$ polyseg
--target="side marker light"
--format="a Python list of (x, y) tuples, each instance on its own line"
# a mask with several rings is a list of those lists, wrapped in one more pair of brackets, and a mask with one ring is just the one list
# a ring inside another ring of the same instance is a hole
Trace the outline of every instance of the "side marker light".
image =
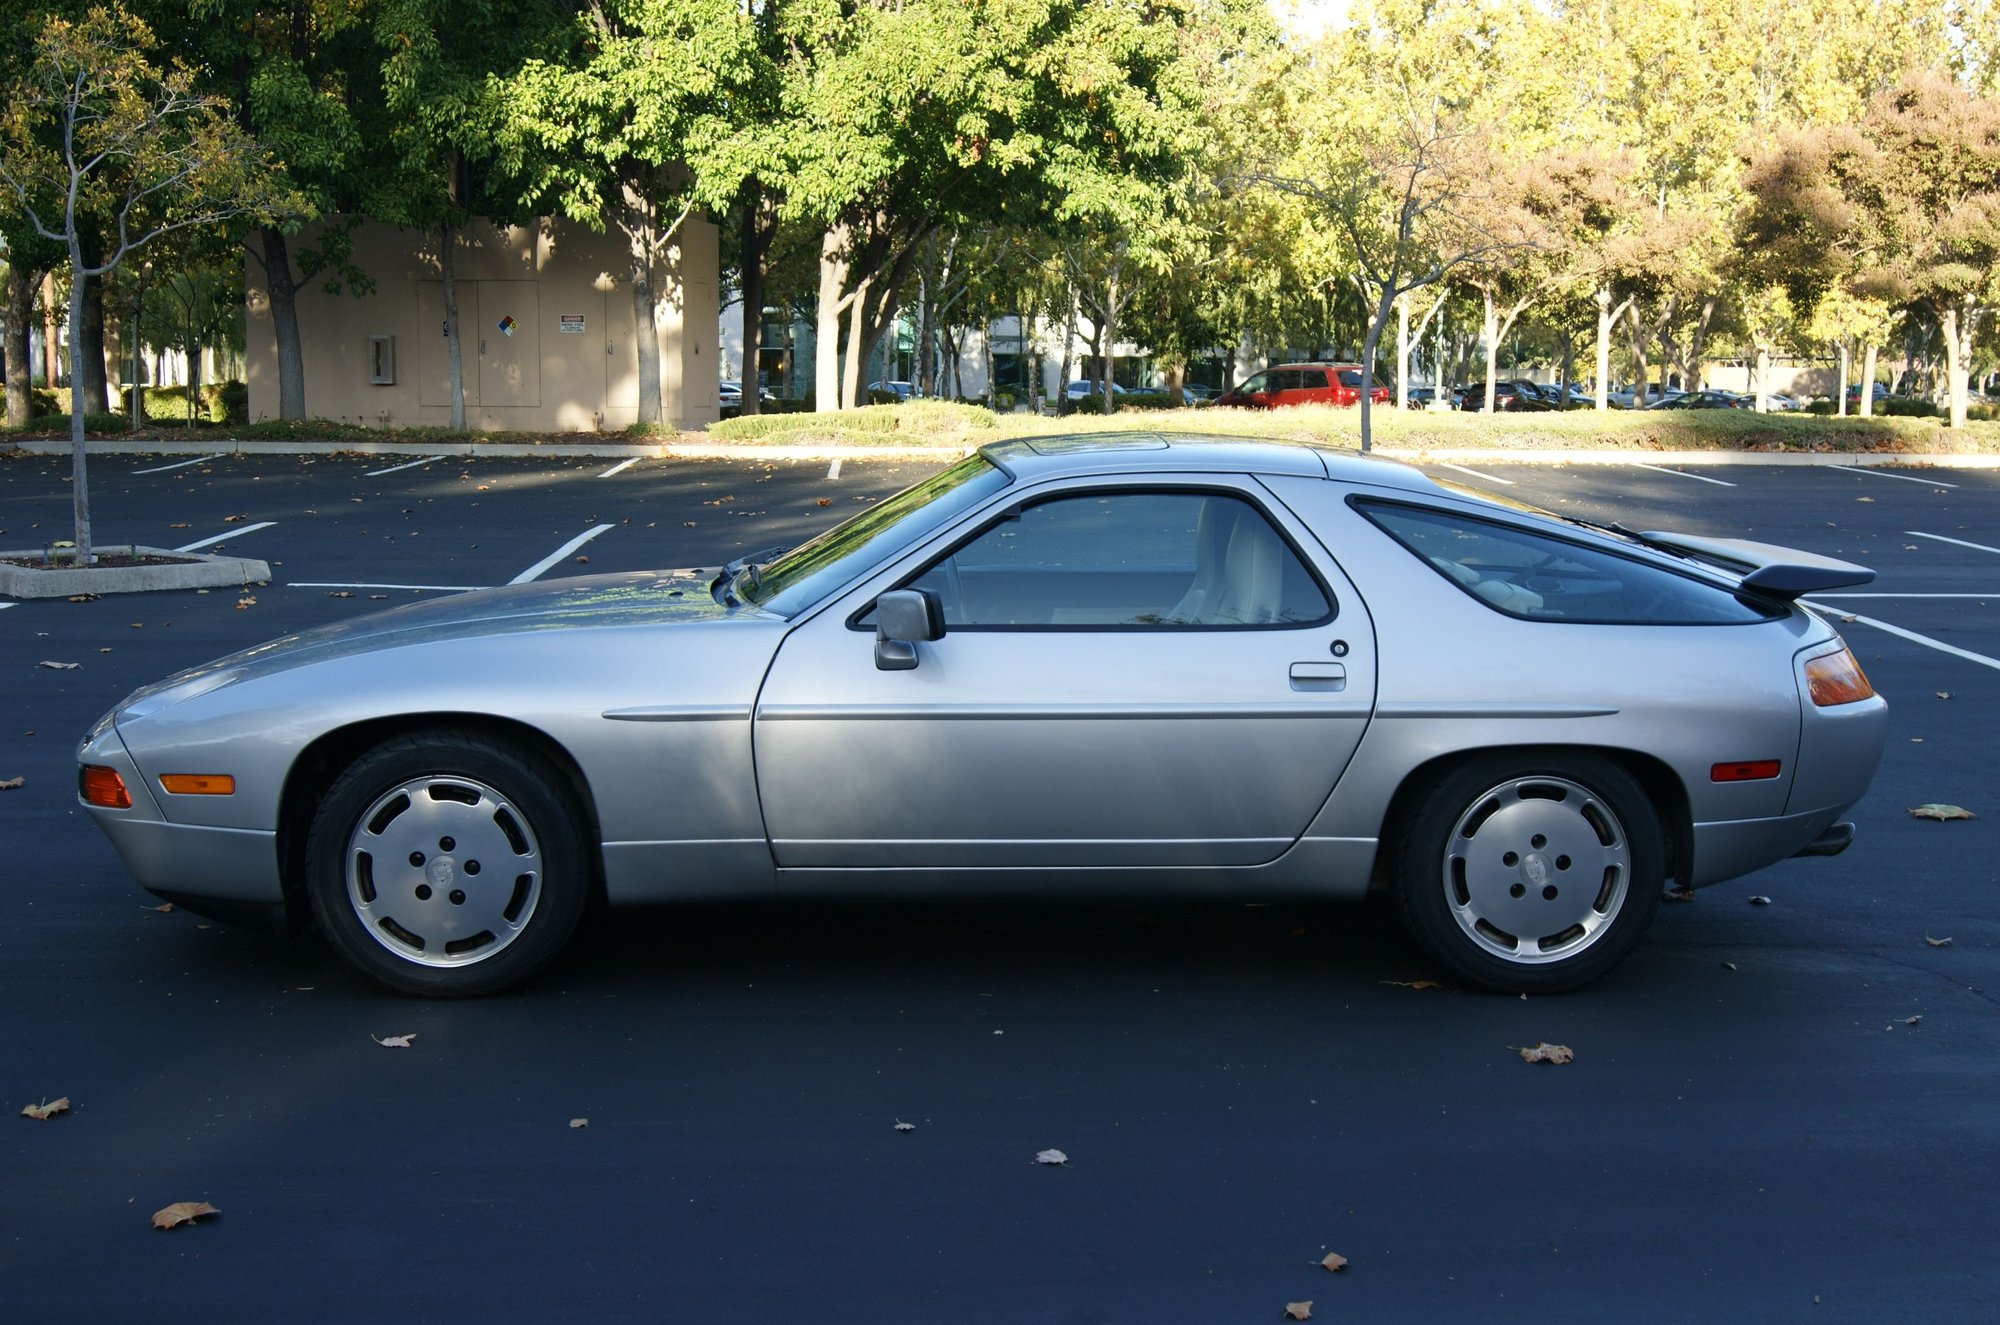
[(1781, 763), (1778, 759), (1752, 761), (1728, 762), (1714, 764), (1711, 769), (1711, 781), (1718, 783), (1769, 780), (1779, 777)]
[(233, 795), (235, 788), (233, 776), (224, 775), (167, 774), (160, 777), (160, 784), (166, 792), (177, 795)]

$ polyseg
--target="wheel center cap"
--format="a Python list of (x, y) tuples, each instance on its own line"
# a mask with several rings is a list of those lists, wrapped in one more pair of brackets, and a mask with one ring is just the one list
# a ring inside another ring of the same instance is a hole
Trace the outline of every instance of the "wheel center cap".
[(454, 881), (457, 873), (454, 860), (450, 856), (440, 855), (431, 858), (425, 865), (425, 874), (433, 887), (442, 888), (449, 887)]
[(1522, 872), (1528, 881), (1536, 885), (1546, 884), (1550, 876), (1550, 867), (1548, 861), (1542, 854), (1528, 854), (1522, 862)]

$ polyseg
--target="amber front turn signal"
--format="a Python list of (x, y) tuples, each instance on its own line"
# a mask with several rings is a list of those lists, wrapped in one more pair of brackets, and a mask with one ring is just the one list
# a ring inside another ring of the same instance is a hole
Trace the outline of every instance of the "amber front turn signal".
[(234, 791), (234, 778), (229, 775), (168, 774), (160, 776), (160, 784), (166, 792), (178, 795), (232, 795)]
[(85, 765), (79, 771), (79, 793), (85, 803), (105, 808), (122, 809), (131, 808), (131, 797), (118, 772), (110, 767)]
[(1872, 697), (1875, 692), (1850, 650), (1843, 648), (1837, 652), (1819, 656), (1808, 661), (1804, 668), (1812, 704), (1821, 707), (1833, 706), (1855, 702)]

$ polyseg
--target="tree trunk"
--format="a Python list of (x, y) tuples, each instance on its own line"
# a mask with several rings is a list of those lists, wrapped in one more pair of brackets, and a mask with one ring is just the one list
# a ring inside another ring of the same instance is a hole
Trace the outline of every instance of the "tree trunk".
[(840, 361), (841, 313), (846, 308), (842, 300), (848, 267), (845, 254), (850, 233), (844, 223), (829, 227), (823, 238), (819, 269), (819, 284), (815, 344), (815, 410), (834, 411), (841, 408)]
[(1067, 296), (1067, 309), (1060, 360), (1059, 377), (1055, 387), (1058, 414), (1068, 402), (1068, 384), (1071, 379), (1074, 347), (1080, 315), (1080, 295), (1075, 285), (1067, 285), (1066, 290)]
[(58, 387), (62, 379), (61, 355), (62, 337), (59, 330), (65, 323), (59, 312), (55, 274), (51, 271), (42, 275), (41, 294), (44, 330), (43, 349), (44, 386), (53, 393)]
[(144, 293), (144, 269), (142, 265), (139, 273), (130, 326), (130, 341), (131, 385), (127, 402), (131, 429), (136, 433), (144, 424), (141, 379), (142, 330), (141, 323)]
[(1845, 417), (1847, 413), (1846, 400), (1846, 392), (1848, 387), (1850, 364), (1850, 350), (1847, 341), (1843, 339), (1837, 347), (1838, 369), (1835, 413), (1837, 417)]
[[(1360, 450), (1365, 453), (1372, 450), (1372, 395), (1377, 351), (1380, 337), (1392, 312), (1397, 293), (1391, 285), (1385, 284), (1380, 298), (1367, 325), (1362, 352), (1362, 382), (1359, 404)], [(1488, 397), (1490, 410), (1492, 389), (1489, 377)]]
[(88, 412), (102, 414), (110, 411), (106, 354), (103, 282), (101, 276), (86, 278), (79, 282), (83, 287), (82, 320), (83, 353), (81, 359), (85, 397)]
[(68, 318), (71, 389), (72, 499), (77, 566), (95, 565), (90, 518), (86, 447), (84, 433), (85, 400), (82, 326), (85, 313), (85, 280), (78, 274), (83, 268), (83, 257), (72, 220), (70, 227), (69, 253), (71, 272)]
[(1115, 341), (1120, 282), (1118, 269), (1115, 265), (1108, 279), (1104, 326), (1100, 329), (1103, 351), (1101, 362), (1103, 370), (1102, 396), (1104, 414), (1109, 415), (1114, 411)]
[(1499, 335), (1498, 326), (1498, 312), (1494, 298), (1490, 290), (1482, 290), (1483, 319), (1482, 324), (1482, 338), (1485, 344), (1484, 410), (1490, 414), (1495, 410), (1496, 398), (1497, 360)]
[(1873, 416), (1873, 393), (1874, 379), (1877, 367), (1878, 346), (1871, 341), (1864, 347), (1863, 368), (1859, 383), (1858, 410), (1860, 417), (1868, 418)]
[(659, 425), (663, 420), (662, 375), (657, 315), (657, 295), (652, 278), (654, 241), (652, 220), (638, 194), (626, 189), (622, 227), (626, 236), (630, 271), (638, 381), (637, 422), (642, 425)]
[(1408, 404), (1408, 380), (1410, 340), (1407, 295), (1396, 298), (1397, 325), (1396, 405), (1398, 409), (1406, 409)]
[(988, 318), (984, 322), (981, 337), (986, 386), (986, 402), (989, 409), (998, 409), (998, 393), (995, 378), (995, 357), (992, 342), (992, 319)]
[(1568, 408), (1571, 404), (1575, 351), (1574, 338), (1570, 330), (1564, 329), (1560, 334), (1562, 352), (1561, 356), (1560, 379), (1561, 398), (1563, 407)]
[(851, 294), (844, 360), (841, 367), (839, 390), (839, 408), (844, 410), (857, 408), (866, 403), (862, 395), (862, 378), (873, 342), (867, 333), (866, 307), (873, 278), (864, 278)]
[(303, 356), (297, 315), (296, 282), (289, 257), (287, 236), (275, 228), (266, 226), (260, 230), (262, 252), (260, 261), (265, 275), (276, 347), (280, 420), (305, 419), (306, 413)]
[(762, 314), (766, 290), (765, 262), (775, 222), (767, 219), (764, 193), (755, 180), (746, 185), (740, 231), (742, 311), (743, 373), (740, 413), (747, 417), (761, 413), (762, 376), (761, 363), (763, 323)]
[(23, 427), (32, 415), (32, 366), (30, 360), (30, 324), (33, 314), (37, 277), (15, 262), (8, 265), (5, 288), (4, 320), (5, 324), (5, 419), (9, 427)]
[(457, 297), (454, 259), (455, 228), (448, 224), (439, 227), (440, 247), (439, 255), (445, 315), (445, 335), (447, 344), (450, 427), (455, 432), (463, 433), (466, 429), (466, 414), (463, 384), (462, 342)]
[(1943, 312), (1940, 323), (1945, 342), (1947, 385), (1949, 401), (1949, 427), (1961, 431), (1967, 423), (1967, 379), (1977, 312), (1969, 303), (1949, 305)]
[(1757, 414), (1769, 413), (1769, 387), (1771, 352), (1768, 346), (1758, 344), (1756, 356), (1756, 380), (1754, 409)]

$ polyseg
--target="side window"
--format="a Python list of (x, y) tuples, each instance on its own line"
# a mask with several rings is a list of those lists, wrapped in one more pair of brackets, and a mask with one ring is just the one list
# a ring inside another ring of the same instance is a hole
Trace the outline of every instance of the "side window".
[(1362, 384), (1362, 376), (1359, 370), (1355, 369), (1341, 370), (1338, 375), (1341, 386), (1357, 390)]
[(1535, 531), (1440, 510), (1358, 501), (1356, 507), (1400, 544), (1468, 594), (1506, 614), (1527, 619), (1602, 624), (1728, 624), (1767, 620), (1773, 611), (1724, 588), (1665, 568)]
[(909, 583), (939, 596), (947, 629), (1014, 628), (1230, 628), (1308, 625), (1330, 620), (1334, 609), (1330, 598), (1290, 545), (1259, 509), (1240, 497), (1220, 493), (1153, 490), (1087, 493), (1058, 497), (1021, 508), (961, 545)]
[(1236, 389), (1242, 394), (1256, 394), (1266, 392), (1272, 389), (1270, 380), (1273, 374), (1265, 372), (1259, 372), (1244, 382)]
[(1274, 374), (1276, 390), (1300, 390), (1312, 385), (1307, 370), (1295, 369), (1287, 369)]

